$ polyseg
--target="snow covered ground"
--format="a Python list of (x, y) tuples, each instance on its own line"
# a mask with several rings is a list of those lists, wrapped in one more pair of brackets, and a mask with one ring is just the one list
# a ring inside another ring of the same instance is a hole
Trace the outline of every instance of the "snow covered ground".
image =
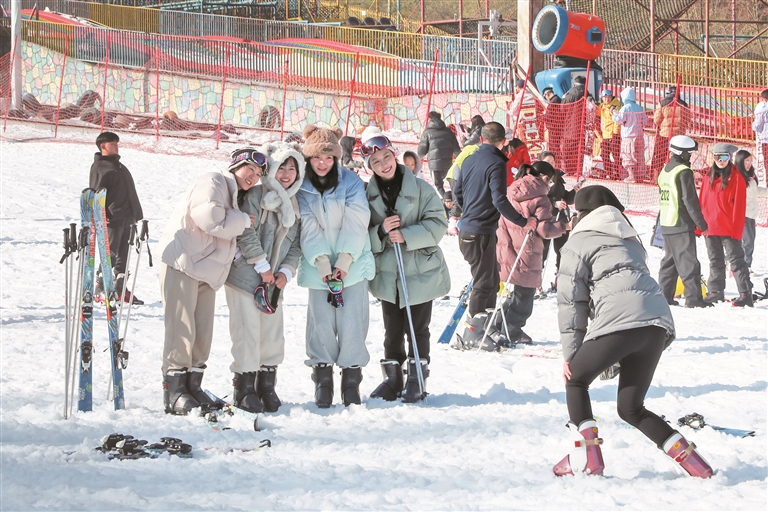
[[(162, 414), (161, 365), (163, 321), (158, 282), (160, 235), (175, 203), (197, 175), (226, 166), (226, 150), (200, 156), (213, 142), (164, 141), (166, 155), (131, 150), (131, 142), (146, 146), (148, 142), (125, 135), (121, 151), (125, 165), (132, 171), (150, 228), (155, 267), (149, 268), (144, 258), (135, 293), (147, 303), (133, 310), (127, 343), (131, 361), (124, 373), (127, 410), (116, 412), (106, 398), (109, 375), (105, 314), (97, 307), (94, 326), (94, 411), (63, 420), (64, 322), (61, 229), (79, 220), (78, 196), (87, 183), (96, 132), (86, 132), (80, 145), (60, 132), (60, 140), (38, 140), (49, 136), (48, 129), (12, 123), (0, 145), (2, 168), (0, 394), (0, 510), (147, 510), (252, 509), (443, 510), (487, 509), (764, 510), (768, 502), (767, 419), (767, 301), (742, 310), (723, 303), (706, 310), (673, 309), (679, 337), (663, 355), (645, 405), (672, 421), (696, 411), (714, 425), (757, 430), (756, 436), (742, 439), (708, 429), (680, 431), (695, 442), (717, 472), (707, 482), (677, 474), (668, 458), (640, 433), (624, 424), (615, 413), (616, 381), (595, 381), (592, 394), (606, 465), (604, 477), (555, 478), (550, 469), (569, 450), (555, 298), (538, 301), (526, 329), (537, 345), (496, 354), (457, 351), (436, 342), (470, 275), (454, 237), (441, 241), (452, 272), (451, 300), (436, 302), (432, 324), (433, 345), (428, 404), (387, 403), (366, 398), (380, 380), (383, 332), (380, 307), (372, 303), (368, 345), (372, 361), (364, 370), (363, 405), (319, 410), (314, 404), (310, 369), (303, 364), (307, 291), (291, 284), (285, 294), (287, 354), (278, 372), (278, 392), (284, 403), (279, 413), (264, 415), (259, 433), (243, 418), (228, 419), (231, 430), (212, 431), (197, 417), (173, 417)], [(100, 437), (117, 431), (154, 442), (164, 435), (181, 438), (194, 446), (194, 459), (165, 456), (153, 460), (111, 461), (95, 450)], [(221, 395), (232, 393), (227, 309), (222, 290), (218, 294), (213, 348), (204, 384)], [(761, 277), (767, 273), (768, 229), (758, 228), (754, 269)], [(634, 217), (643, 241), (649, 240), (652, 218)], [(648, 247), (652, 275), (657, 273), (661, 251)], [(261, 439), (271, 439), (272, 447), (250, 452), (232, 451), (228, 448), (255, 448)], [(699, 241), (699, 259), (708, 271), (704, 245)], [(735, 283), (729, 278), (726, 296), (736, 297)], [(545, 283), (554, 279), (551, 261)]]

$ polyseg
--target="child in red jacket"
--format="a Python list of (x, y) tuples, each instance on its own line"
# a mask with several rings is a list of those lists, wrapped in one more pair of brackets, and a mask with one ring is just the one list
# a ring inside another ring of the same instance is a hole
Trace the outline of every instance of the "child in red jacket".
[(710, 274), (707, 284), (709, 292), (704, 299), (709, 302), (718, 302), (725, 301), (724, 293), (726, 272), (725, 255), (727, 255), (740, 296), (731, 302), (734, 307), (753, 306), (753, 302), (748, 268), (745, 260), (741, 239), (745, 222), (746, 202), (746, 184), (742, 176), (732, 163), (732, 155), (738, 149), (731, 144), (719, 143), (713, 147), (714, 159), (707, 179), (703, 182), (699, 197), (703, 215), (709, 227), (705, 239), (710, 265)]
[(513, 138), (506, 147), (506, 153), (508, 158), (507, 167), (507, 187), (514, 181), (514, 177), (518, 169), (524, 164), (532, 165), (531, 158), (529, 154), (528, 148), (525, 143), (518, 138)]

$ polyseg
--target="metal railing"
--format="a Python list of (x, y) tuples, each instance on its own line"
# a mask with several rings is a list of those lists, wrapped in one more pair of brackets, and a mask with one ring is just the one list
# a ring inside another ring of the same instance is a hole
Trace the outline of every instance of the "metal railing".
[[(271, 21), (238, 17), (163, 10), (67, 0), (21, 0), (23, 9), (30, 9), (34, 6), (89, 19), (113, 28), (166, 35), (233, 37), (263, 42), (289, 38), (311, 38), (326, 39), (371, 48), (403, 58), (431, 61), (439, 48), (438, 61), (447, 63), (507, 67), (516, 55), (516, 43), (502, 40), (483, 40), (479, 48), (477, 39), (427, 35), (362, 28), (310, 24), (303, 22)], [(603, 67), (605, 76), (615, 80), (631, 80), (675, 83), (679, 74), (682, 84), (721, 87), (764, 87), (768, 80), (768, 62), (672, 55), (604, 49), (599, 61)], [(6, 8), (10, 8), (10, 0), (0, 0)]]

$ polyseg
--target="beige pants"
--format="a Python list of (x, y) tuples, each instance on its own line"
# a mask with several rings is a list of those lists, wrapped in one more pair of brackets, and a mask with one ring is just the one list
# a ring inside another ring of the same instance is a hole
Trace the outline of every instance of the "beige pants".
[(160, 285), (164, 311), (165, 334), (162, 371), (164, 375), (170, 370), (179, 370), (183, 368), (198, 368), (203, 366), (209, 357), (212, 340), (216, 292), (206, 283), (195, 279), (162, 263), (160, 271)]
[(256, 307), (253, 295), (235, 287), (225, 285), (225, 293), (227, 304), (229, 308), (229, 323), (232, 346), (231, 352), (233, 357), (233, 361), (230, 368), (233, 373), (243, 373), (259, 371), (261, 366), (274, 366), (283, 362), (285, 341), (283, 329), (283, 311), (281, 295), (276, 312), (270, 315), (260, 312)]

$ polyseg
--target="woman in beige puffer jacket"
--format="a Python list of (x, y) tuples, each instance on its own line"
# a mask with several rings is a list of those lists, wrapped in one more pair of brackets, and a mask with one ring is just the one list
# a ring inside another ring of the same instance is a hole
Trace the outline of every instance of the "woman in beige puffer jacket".
[(167, 224), (161, 242), (161, 257), (160, 284), (164, 310), (165, 336), (162, 363), (165, 413), (187, 414), (191, 409), (202, 405), (209, 408), (214, 402), (202, 391), (201, 382), (211, 346), (216, 291), (225, 283), (236, 249), (236, 237), (254, 222), (253, 217), (239, 210), (237, 204), (238, 193), (249, 189), (258, 183), (267, 159), (251, 147), (234, 151), (229, 167), (225, 171), (206, 173), (199, 178), (177, 206)]

